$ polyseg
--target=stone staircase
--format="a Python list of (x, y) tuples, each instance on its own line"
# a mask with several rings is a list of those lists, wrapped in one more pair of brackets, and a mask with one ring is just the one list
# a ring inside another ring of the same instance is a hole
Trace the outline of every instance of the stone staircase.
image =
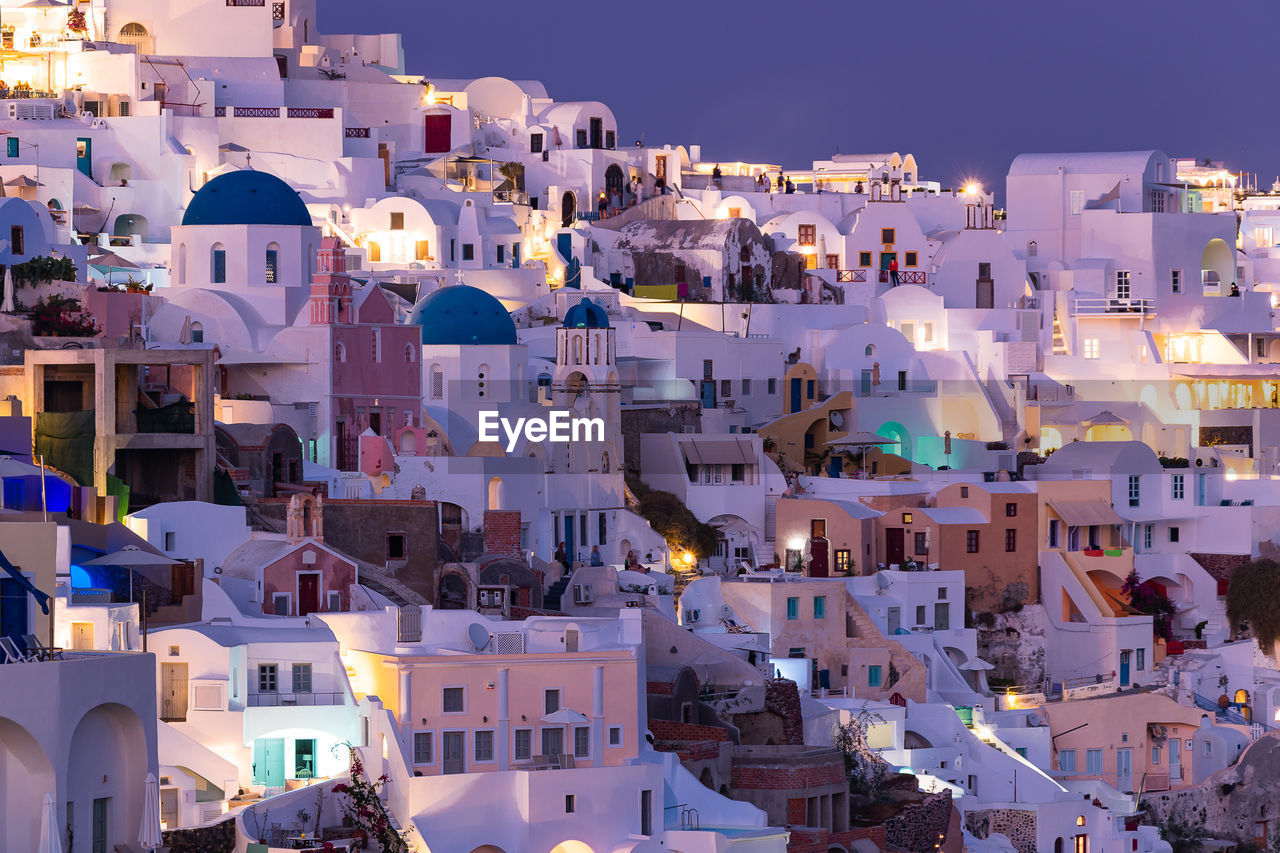
[(569, 585), (571, 575), (567, 573), (558, 580), (544, 593), (543, 600), (543, 609), (546, 611), (557, 612), (561, 611), (562, 598)]

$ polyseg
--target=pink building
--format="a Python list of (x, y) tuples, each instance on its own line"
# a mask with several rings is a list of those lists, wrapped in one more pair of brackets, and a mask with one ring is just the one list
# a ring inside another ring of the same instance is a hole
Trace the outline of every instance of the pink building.
[(397, 429), (421, 423), (420, 329), (397, 323), (391, 298), (377, 284), (355, 288), (345, 268), (345, 253), (336, 237), (323, 238), (317, 260), (317, 273), (313, 275), (309, 307), (311, 326), (329, 326), (330, 380), (326, 395), (332, 422), (327, 430), (333, 441), (332, 464), (342, 470), (354, 470), (358, 463), (358, 436), (367, 429), (390, 439)]

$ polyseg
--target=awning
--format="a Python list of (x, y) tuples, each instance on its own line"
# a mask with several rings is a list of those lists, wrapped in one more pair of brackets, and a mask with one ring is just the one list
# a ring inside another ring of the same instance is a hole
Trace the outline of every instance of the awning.
[(680, 441), (681, 448), (688, 462), (692, 464), (753, 464), (755, 460), (751, 452), (749, 443), (739, 439), (712, 439), (703, 441), (689, 440)]
[(1121, 525), (1125, 522), (1106, 501), (1099, 500), (1091, 501), (1051, 501), (1049, 505), (1052, 510), (1057, 513), (1068, 526), (1083, 527), (1098, 525), (1102, 526)]

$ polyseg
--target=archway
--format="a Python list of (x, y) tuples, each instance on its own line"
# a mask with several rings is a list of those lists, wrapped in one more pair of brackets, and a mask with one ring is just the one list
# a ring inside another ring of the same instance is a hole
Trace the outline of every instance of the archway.
[(129, 238), (136, 236), (141, 242), (147, 238), (149, 231), (149, 224), (145, 216), (131, 213), (118, 216), (115, 221), (112, 235), (119, 238)]
[(610, 197), (616, 191), (620, 200), (623, 196), (624, 176), (622, 170), (617, 164), (611, 164), (606, 170), (604, 175), (606, 195)]
[(416, 456), (418, 451), (417, 444), (417, 435), (415, 431), (406, 429), (400, 436), (400, 455), (411, 456)]
[(1228, 295), (1230, 286), (1235, 280), (1235, 255), (1231, 247), (1221, 238), (1215, 238), (1209, 241), (1202, 253), (1201, 268), (1201, 281), (1206, 295)]
[(567, 840), (555, 846), (550, 853), (594, 853), (593, 849), (588, 845), (582, 842), (574, 840)]
[(469, 609), (472, 599), (471, 590), (473, 586), (471, 580), (461, 568), (454, 566), (443, 569), (438, 579), (436, 608), (444, 610), (449, 609)]
[[(93, 800), (108, 797), (105, 814), (106, 832), (106, 849), (135, 840), (141, 819), (143, 788), (141, 782), (148, 773), (146, 736), (141, 722), (133, 710), (123, 705), (108, 703), (96, 707), (82, 716), (71, 737), (66, 778), (65, 800), (75, 803), (77, 837), (87, 838), (90, 834)], [(109, 787), (104, 778), (116, 782)]]
[(1040, 436), (1040, 445), (1039, 450), (1043, 453), (1061, 448), (1063, 443), (1062, 436), (1060, 430), (1052, 427), (1041, 427)]
[(895, 454), (908, 461), (911, 460), (910, 434), (904, 425), (895, 421), (883, 423), (876, 431), (876, 434), (884, 438), (891, 439), (895, 444), (882, 446), (883, 451)]
[(134, 22), (123, 24), (116, 39), (119, 43), (133, 45), (138, 49), (138, 53), (151, 53), (149, 32), (142, 24)]
[(563, 194), (561, 203), (562, 215), (562, 227), (567, 228), (572, 227), (576, 216), (577, 208), (576, 195), (571, 191), (567, 191)]
[(46, 793), (56, 795), (56, 782), (50, 760), (38, 742), (21, 726), (6, 718), (0, 718), (0, 816), (9, 850), (36, 850), (39, 837), (42, 803)]
[(706, 787), (711, 790), (715, 790), (715, 786), (713, 777), (710, 768), (704, 767), (701, 772), (699, 778), (700, 782)]
[(488, 484), (488, 509), (492, 511), (500, 510), (502, 502), (502, 479), (498, 477), (492, 477)]

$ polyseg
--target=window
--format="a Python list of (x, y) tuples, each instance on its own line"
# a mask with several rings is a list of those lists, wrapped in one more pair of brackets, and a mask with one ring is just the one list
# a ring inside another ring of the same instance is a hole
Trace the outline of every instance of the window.
[(490, 730), (477, 730), (474, 734), (474, 749), (475, 761), (480, 762), (490, 762), (494, 760), (494, 732)]
[(1183, 270), (1179, 269), (1173, 269), (1171, 272), (1171, 283), (1172, 293), (1177, 294), (1182, 293)]
[(423, 239), (415, 240), (415, 260), (421, 261), (426, 260), (430, 260), (429, 240)]
[(214, 283), (226, 283), (226, 252), (220, 243), (214, 245), (211, 251), (211, 281)]
[(446, 687), (442, 689), (442, 707), (443, 713), (464, 713), (465, 709), (465, 688), (461, 687)]
[(1085, 196), (1083, 191), (1073, 189), (1070, 193), (1070, 211), (1071, 215), (1078, 215), (1082, 212), (1084, 205), (1084, 200)]
[(916, 625), (917, 627), (925, 625), (927, 620), (926, 613), (926, 605), (920, 605), (916, 607)]
[(413, 738), (413, 764), (431, 764), (433, 760), (433, 732), (415, 732)]
[(913, 523), (913, 514), (910, 512), (902, 512), (902, 523), (905, 525)]
[(1166, 195), (1163, 191), (1153, 190), (1151, 193), (1151, 212), (1156, 213), (1165, 213)]
[(751, 381), (748, 377), (741, 380), (741, 392), (744, 397), (749, 394), (751, 390)]
[(1136, 651), (1136, 671), (1145, 671), (1145, 648), (1138, 648)]
[(1154, 525), (1149, 523), (1144, 525), (1143, 534), (1143, 544), (1144, 550), (1150, 551), (1153, 547), (1153, 535)]
[(474, 244), (470, 243), (464, 243), (462, 246), (462, 261), (469, 261), (474, 260)]
[(575, 136), (576, 147), (580, 149), (586, 148), (588, 147), (587, 136), (587, 131), (584, 129), (577, 129)]
[(721, 396), (726, 398), (732, 395), (732, 380), (721, 380), (720, 384)]
[(940, 601), (945, 601), (947, 598), (947, 587), (937, 587), (937, 599)]
[(1130, 507), (1136, 507), (1140, 505), (1140, 477), (1137, 475), (1128, 475), (1128, 495)]
[(904, 253), (904, 262), (906, 267), (914, 267), (918, 266), (918, 252), (913, 251), (909, 251)]
[(1065, 773), (1077, 773), (1077, 755), (1075, 749), (1064, 749), (1059, 751), (1059, 770)]
[(851, 551), (848, 549), (837, 549), (835, 552), (835, 564), (837, 573), (842, 574), (850, 572), (852, 568)]
[(273, 606), (272, 613), (278, 616), (289, 616), (291, 610), (290, 597), (290, 593), (274, 593), (272, 597)]
[(613, 747), (618, 747), (622, 746), (622, 727), (618, 726), (610, 726), (608, 729), (608, 746)]
[(652, 810), (653, 790), (641, 790), (640, 815), (640, 834), (648, 836), (653, 834), (652, 819)]
[(513, 756), (515, 760), (530, 760), (532, 756), (532, 729), (516, 729), (514, 733), (514, 754)]
[(966, 533), (966, 549), (967, 553), (978, 553), (979, 549), (979, 530), (968, 530)]
[(1083, 342), (1082, 354), (1085, 359), (1099, 359), (1099, 354), (1100, 342), (1098, 338), (1086, 338)]
[(543, 142), (544, 138), (542, 133), (534, 133), (530, 135), (530, 151), (534, 154), (540, 154), (543, 150)]
[(6, 141), (7, 145), (7, 156), (11, 158), (18, 157), (20, 150), (20, 141), (18, 137), (14, 136), (9, 136)]
[(1006, 553), (1015, 552), (1017, 549), (1016, 529), (1005, 529), (1005, 549)]
[(816, 244), (816, 225), (810, 224), (802, 224), (798, 226), (798, 244), (802, 246), (812, 246)]
[(1131, 291), (1130, 276), (1130, 271), (1126, 270), (1116, 270), (1116, 299), (1126, 299), (1130, 298)]
[(991, 279), (991, 262), (978, 262), (978, 279)]
[(1207, 739), (1204, 743), (1204, 747), (1203, 752), (1206, 757), (1212, 755), (1212, 742)]
[(340, 612), (343, 610), (342, 605), (341, 592), (337, 590), (329, 590), (326, 595), (327, 599), (327, 610), (330, 612)]
[(1006, 517), (1012, 518), (1017, 516), (1017, 504), (1013, 502), (1007, 502), (1005, 507), (1006, 513)]
[(278, 282), (278, 247), (273, 243), (265, 250), (265, 279), (266, 283), (273, 284)]
[(872, 665), (868, 667), (868, 687), (880, 687), (882, 680), (882, 665)]
[(294, 663), (292, 666), (292, 693), (308, 693), (312, 692), (312, 664), (308, 663)]
[(394, 211), (389, 213), (389, 230), (394, 231), (404, 230), (404, 212)]
[[(576, 808), (576, 796), (571, 794), (565, 794), (565, 813), (567, 814), (574, 813)], [(580, 131), (578, 132), (581, 134), (584, 132)]]
[(1054, 548), (1059, 547), (1060, 527), (1060, 521), (1055, 519), (1049, 521), (1048, 529), (1049, 547)]
[(859, 267), (870, 267), (872, 264), (872, 253), (868, 251), (859, 252)]
[(611, 150), (616, 149), (616, 132), (612, 130), (605, 131), (605, 148)]
[(496, 262), (500, 264), (504, 263), (505, 257), (505, 244), (498, 244), (496, 247)]
[(894, 228), (881, 228), (881, 244), (894, 244), (896, 237)]
[(433, 365), (431, 372), (431, 393), (433, 399), (442, 399), (443, 395), (444, 376), (442, 367), (438, 365)]
[(1174, 543), (1179, 542), (1180, 534), (1179, 528), (1176, 526), (1170, 526), (1169, 531), (1169, 542)]
[(898, 371), (897, 389), (900, 391), (907, 391), (907, 371)]
[(277, 664), (260, 664), (258, 667), (258, 692), (263, 693), (273, 693), (277, 691)]
[(560, 756), (563, 752), (563, 742), (564, 732), (561, 727), (551, 727), (541, 729), (542, 750), (541, 754), (549, 756)]
[(1093, 776), (1102, 775), (1102, 749), (1088, 749), (1086, 753), (1086, 774)]
[(928, 553), (928, 537), (926, 532), (919, 531), (914, 534), (914, 553), (917, 555), (923, 555)]
[(774, 396), (777, 392), (777, 382), (776, 378), (769, 378), (767, 384), (767, 393)]
[(1158, 746), (1153, 745), (1151, 751), (1151, 764), (1154, 766), (1160, 764), (1161, 748)]
[(798, 620), (799, 602), (799, 597), (789, 597), (786, 601), (786, 618), (790, 621)]
[(1171, 477), (1171, 499), (1176, 500), (1181, 500), (1185, 498), (1185, 475), (1181, 474), (1173, 474)]
[(590, 726), (576, 726), (574, 729), (574, 754), (575, 758), (587, 758), (590, 754)]
[(544, 714), (552, 714), (560, 709), (560, 697), (561, 691), (558, 689), (548, 689), (544, 691)]
[(374, 363), (381, 363), (381, 329), (372, 329), (371, 340), (371, 352)]
[(824, 619), (825, 615), (826, 595), (816, 596), (813, 600), (813, 614), (815, 619)]

